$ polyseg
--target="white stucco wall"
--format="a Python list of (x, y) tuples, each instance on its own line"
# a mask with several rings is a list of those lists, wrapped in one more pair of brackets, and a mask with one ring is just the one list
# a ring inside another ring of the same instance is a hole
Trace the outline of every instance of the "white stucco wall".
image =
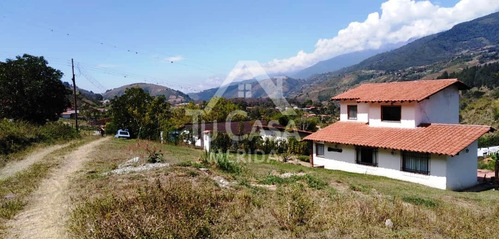
[(211, 133), (210, 132), (207, 132), (203, 133), (203, 144), (204, 142), (203, 148), (205, 151), (210, 152), (211, 137)]
[(477, 183), (477, 140), (463, 150), (456, 156), (448, 156), (447, 161), (447, 189), (456, 190), (462, 189), (473, 186)]
[(300, 140), (300, 137), (298, 133), (296, 132), (292, 132), (276, 130), (262, 129), (261, 129), (259, 133), (263, 140), (267, 140), (265, 139), (268, 138), (274, 140), (285, 140), (287, 141), (289, 137), (297, 137), (297, 140)]
[[(370, 104), (369, 111), (369, 125), (373, 127), (383, 127), (406, 128), (414, 128), (419, 125), (415, 122), (416, 114), (417, 102), (412, 102), (410, 103), (398, 103), (394, 104), (386, 103), (374, 103)], [(401, 106), (401, 121), (381, 121), (381, 106), (386, 106), (384, 105)]]
[(316, 154), (316, 141), (314, 145), (313, 155), (314, 165), (322, 165), (327, 169), (339, 170), (356, 173), (382, 176), (409, 182), (417, 183), (436, 188), (443, 189), (447, 188), (446, 170), (447, 166), (446, 156), (431, 155), (431, 158), (429, 164), (430, 175), (425, 175), (401, 171), (402, 160), (400, 151), (395, 151), (383, 149), (378, 149), (377, 155), (378, 167), (356, 164), (356, 150), (354, 146), (346, 145), (338, 145), (338, 148), (342, 148), (343, 152), (328, 152), (327, 147), (333, 147), (334, 145), (326, 143), (325, 146), (325, 153), (324, 157), (318, 157)]
[[(459, 92), (457, 86), (450, 86), (440, 91), (426, 99), (420, 102), (414, 102), (394, 103), (393, 105), (401, 105), (401, 121), (399, 122), (381, 121), (381, 105), (391, 105), (390, 103), (358, 103), (355, 101), (340, 101), (340, 120), (344, 121), (365, 122), (374, 127), (414, 128), (423, 123), (459, 123)], [(357, 120), (349, 120), (348, 118), (347, 105), (357, 105), (358, 109)]]
[[(369, 108), (369, 104), (367, 103), (358, 103), (355, 101), (343, 101), (341, 102), (340, 103), (340, 120), (343, 121), (359, 122), (368, 123)], [(355, 120), (349, 120), (348, 117), (347, 106), (350, 105), (357, 105), (357, 119)]]
[(448, 123), (459, 124), (459, 89), (455, 86), (450, 86), (424, 100), (419, 103), (417, 108), (415, 117), (417, 126), (421, 123)]

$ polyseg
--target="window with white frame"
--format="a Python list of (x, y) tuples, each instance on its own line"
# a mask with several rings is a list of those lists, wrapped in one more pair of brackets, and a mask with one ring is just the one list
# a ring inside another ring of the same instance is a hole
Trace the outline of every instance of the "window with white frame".
[(423, 174), (429, 174), (429, 164), (430, 154), (426, 153), (411, 152), (407, 151), (403, 151), (402, 154), (402, 170), (404, 171)]

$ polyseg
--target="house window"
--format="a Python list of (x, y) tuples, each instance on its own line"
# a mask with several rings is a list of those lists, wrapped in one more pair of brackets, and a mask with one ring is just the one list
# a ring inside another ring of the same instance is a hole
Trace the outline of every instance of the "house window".
[(349, 105), (347, 106), (348, 112), (348, 119), (351, 120), (356, 120), (357, 118), (357, 105)]
[(316, 155), (319, 156), (324, 156), (324, 144), (318, 144), (317, 142), (316, 147)]
[(381, 106), (381, 109), (382, 121), (401, 121), (401, 106)]
[(377, 166), (377, 162), (376, 158), (377, 154), (377, 150), (375, 148), (365, 147), (360, 147), (356, 149), (357, 153), (356, 163), (360, 164), (373, 166)]
[(429, 161), (430, 155), (425, 153), (421, 153), (404, 151), (402, 154), (402, 159), (403, 161), (402, 166), (402, 170), (404, 171), (423, 174), (429, 174)]
[(326, 149), (330, 152), (337, 152), (341, 153), (343, 150), (341, 148), (333, 147), (329, 147)]

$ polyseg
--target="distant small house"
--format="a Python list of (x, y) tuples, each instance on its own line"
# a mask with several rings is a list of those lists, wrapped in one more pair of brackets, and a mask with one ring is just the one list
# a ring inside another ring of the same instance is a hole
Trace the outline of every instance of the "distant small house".
[(479, 148), (478, 147), (478, 152), (477, 156), (480, 157), (488, 156), (499, 152), (499, 146), (491, 146), (493, 147)]
[(210, 144), (212, 139), (221, 133), (232, 135), (237, 141), (239, 136), (243, 137), (244, 135), (257, 134), (264, 139), (281, 140), (288, 140), (289, 137), (296, 136), (302, 138), (312, 133), (311, 132), (297, 129), (289, 129), (274, 122), (257, 121), (245, 121), (223, 122), (212, 123), (192, 124), (188, 124), (184, 126), (184, 135), (191, 133), (189, 143), (193, 142), (194, 146), (202, 147), (205, 151), (210, 151)]
[(312, 164), (321, 165), (328, 169), (383, 176), (422, 184), (436, 188), (458, 190), (477, 184), (477, 139), (493, 129), (489, 126), (459, 124), (459, 91), (470, 88), (456, 79), (445, 79), (443, 80), (428, 80), (371, 84), (364, 84), (332, 98), (332, 100), (340, 101), (340, 121), (311, 134), (303, 139), (313, 142)]
[[(61, 118), (68, 119), (75, 118), (75, 110), (72, 110), (68, 109), (68, 110), (64, 112), (61, 114)], [(77, 113), (80, 114), (80, 112), (81, 111), (77, 110)]]

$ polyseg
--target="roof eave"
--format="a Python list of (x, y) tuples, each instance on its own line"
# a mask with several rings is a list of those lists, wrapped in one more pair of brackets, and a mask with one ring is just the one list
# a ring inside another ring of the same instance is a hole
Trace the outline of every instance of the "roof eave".
[(304, 138), (302, 141), (318, 141), (331, 143), (335, 144), (339, 144), (356, 146), (363, 147), (382, 148), (391, 150), (408, 151), (422, 153), (426, 153), (440, 155), (455, 156), (459, 154), (463, 149), (455, 153), (446, 152), (428, 151), (414, 150), (402, 148), (392, 147), (377, 146), (371, 145), (356, 144), (343, 142), (331, 141), (322, 139), (322, 140)]

